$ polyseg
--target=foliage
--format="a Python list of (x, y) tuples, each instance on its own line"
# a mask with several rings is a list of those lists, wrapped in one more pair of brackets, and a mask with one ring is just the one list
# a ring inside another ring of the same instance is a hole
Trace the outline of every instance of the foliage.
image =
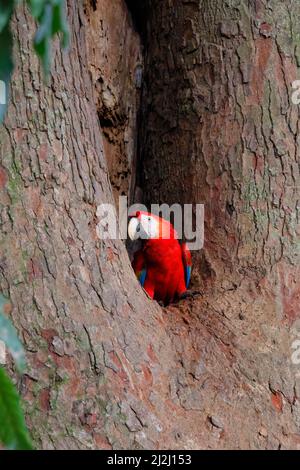
[[(38, 26), (34, 39), (34, 48), (41, 61), (46, 78), (50, 72), (51, 58), (51, 40), (55, 34), (61, 33), (63, 47), (66, 47), (69, 41), (69, 32), (65, 14), (65, 0), (26, 0), (29, 9)], [(7, 92), (13, 69), (13, 59), (12, 55), (13, 49), (13, 38), (10, 25), (12, 15), (16, 6), (21, 0), (0, 0), (0, 81), (5, 82)], [(5, 114), (6, 106), (0, 103), (0, 123), (2, 122)]]
[[(20, 397), (13, 383), (1, 366), (0, 368), (0, 441), (7, 449), (22, 450), (27, 450), (32, 449), (32, 445), (30, 439), (26, 426), (24, 417), (20, 402)], [(14, 359), (19, 372), (23, 372), (25, 365), (25, 357), (23, 349), (14, 327), (4, 315), (4, 310), (7, 300), (0, 294), (0, 340), (4, 342)]]
[(34, 39), (34, 47), (42, 62), (45, 73), (48, 74), (50, 70), (51, 44), (51, 38), (57, 33), (62, 33), (62, 37), (63, 47), (67, 47), (69, 35), (68, 28), (65, 16), (64, 4), (64, 0), (27, 0), (32, 14), (39, 25), (37, 32)]
[(14, 385), (11, 380), (2, 368), (0, 368), (0, 420), (1, 424), (0, 429), (0, 440), (7, 449), (16, 450), (29, 450), (33, 448), (26, 427), (23, 412), (20, 403), (20, 397)]
[(7, 300), (0, 294), (0, 339), (6, 344), (10, 351), (14, 359), (19, 372), (23, 372), (25, 367), (25, 356), (23, 348), (21, 343), (17, 335), (16, 331), (14, 327), (11, 323), (3, 314), (5, 304), (7, 304)]

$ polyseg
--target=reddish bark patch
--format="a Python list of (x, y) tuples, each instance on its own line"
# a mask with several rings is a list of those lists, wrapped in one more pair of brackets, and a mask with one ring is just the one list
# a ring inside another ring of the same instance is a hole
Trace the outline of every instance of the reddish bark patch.
[(280, 392), (278, 391), (274, 391), (276, 392), (272, 392), (271, 396), (271, 400), (274, 407), (278, 412), (282, 412), (283, 404), (282, 396)]
[(128, 377), (117, 354), (113, 351), (109, 352), (108, 355), (112, 362), (116, 367), (118, 371), (118, 375), (122, 381), (127, 382), (129, 381)]
[(263, 22), (265, 23), (262, 23), (259, 30), (261, 35), (265, 37), (270, 37), (272, 30), (273, 29), (271, 25), (267, 23)]
[(86, 418), (86, 423), (89, 428), (94, 428), (96, 426), (97, 422), (97, 414), (95, 413), (90, 413), (92, 414), (88, 414)]
[(48, 345), (49, 346), (50, 346), (54, 337), (59, 335), (58, 334), (57, 331), (53, 329), (43, 329), (45, 330), (41, 330), (41, 336), (47, 341)]
[(52, 344), (51, 347), (50, 351), (53, 359), (57, 366), (63, 368), (68, 371), (72, 373), (76, 372), (76, 367), (74, 363), (74, 358), (66, 355), (62, 356), (57, 355), (53, 348), (54, 348)]
[(264, 90), (266, 72), (272, 49), (273, 45), (273, 42), (271, 38), (260, 38), (255, 41), (256, 49), (256, 54), (255, 67), (253, 68), (252, 87), (251, 86), (252, 94), (252, 98), (253, 104), (261, 104)]
[(74, 375), (69, 383), (67, 387), (67, 392), (70, 397), (76, 397), (80, 389), (80, 384), (81, 386), (80, 380), (81, 379)]
[(5, 170), (1, 165), (0, 167), (0, 190), (4, 188), (8, 180), (8, 178), (7, 174)]
[(73, 238), (71, 237), (67, 237), (67, 242), (69, 246), (75, 246), (76, 244)]
[(264, 167), (264, 159), (263, 155), (257, 155), (257, 153), (254, 157), (253, 162), (255, 172), (257, 172), (261, 175), (263, 175)]
[(106, 251), (107, 255), (107, 260), (110, 262), (112, 262), (116, 255), (113, 250), (113, 249), (109, 247), (109, 249), (108, 247)]
[(35, 382), (33, 379), (26, 375), (23, 376), (22, 385), (23, 385), (22, 394), (23, 399), (28, 403), (33, 403), (34, 401), (34, 396), (32, 391), (34, 382)]
[(40, 393), (39, 399), (41, 408), (44, 411), (48, 411), (50, 408), (50, 391), (47, 387), (46, 389), (43, 389)]
[(112, 448), (112, 447), (109, 443), (106, 437), (102, 435), (98, 434), (95, 434), (94, 437), (94, 439), (97, 445), (97, 448), (101, 450), (111, 450)]
[(39, 157), (42, 161), (45, 161), (47, 159), (48, 151), (48, 145), (46, 144), (42, 144), (39, 149), (38, 153)]
[(295, 289), (287, 294), (284, 292), (283, 305), (284, 310), (284, 314), (289, 323), (291, 323), (299, 316), (300, 294), (300, 286), (295, 286)]
[(35, 279), (38, 279), (43, 277), (43, 272), (39, 262), (34, 259), (30, 259), (27, 263), (27, 269), (29, 281), (31, 282)]
[(28, 191), (29, 197), (29, 201), (33, 211), (37, 217), (40, 217), (41, 216), (43, 212), (42, 203), (40, 195), (40, 191), (39, 188), (29, 188)]
[(283, 312), (284, 317), (287, 322), (291, 324), (299, 315), (300, 293), (300, 286), (298, 281), (299, 277), (299, 270), (295, 272), (284, 264), (278, 266), (278, 271), (280, 280), (281, 292), (281, 300)]
[(144, 364), (142, 364), (142, 368), (145, 382), (146, 382), (147, 386), (151, 386), (153, 383), (153, 379), (151, 371), (149, 367)]
[(20, 129), (16, 129), (14, 133), (14, 136), (16, 143), (21, 143), (23, 139), (26, 134), (26, 130), (22, 129), (18, 128)]
[(158, 359), (153, 349), (153, 348), (152, 344), (149, 344), (147, 349), (147, 353), (151, 361), (155, 363), (158, 363)]

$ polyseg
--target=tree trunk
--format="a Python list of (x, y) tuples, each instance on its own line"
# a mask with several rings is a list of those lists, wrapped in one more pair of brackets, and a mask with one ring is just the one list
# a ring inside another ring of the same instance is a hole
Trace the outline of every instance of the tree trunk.
[[(68, 11), (72, 37), (71, 50), (63, 53), (56, 43), (50, 85), (44, 85), (31, 45), (33, 26), (26, 11), (19, 9), (15, 22), (17, 68), (13, 80), (11, 103), (5, 125), (0, 132), (0, 229), (0, 290), (10, 297), (13, 306), (12, 318), (26, 347), (29, 367), (19, 384), (26, 404), (27, 420), (38, 448), (139, 448), (162, 449), (295, 447), (300, 443), (299, 386), (290, 358), (292, 337), (283, 319), (296, 317), (296, 254), (292, 251), (294, 235), (290, 221), (295, 213), (296, 150), (298, 110), (289, 103), (288, 84), (295, 75), (294, 55), (286, 55), (295, 48), (285, 39), (290, 23), (279, 32), (275, 24), (269, 37), (269, 19), (253, 5), (244, 10), (238, 2), (210, 2), (169, 0), (151, 2), (146, 55), (146, 85), (144, 89), (143, 151), (144, 191), (152, 202), (205, 202), (207, 207), (205, 251), (196, 268), (195, 284), (206, 275), (207, 293), (201, 300), (188, 300), (163, 310), (145, 296), (134, 277), (123, 242), (97, 239), (97, 205), (114, 201), (109, 176), (113, 179), (120, 154), (134, 168), (134, 123), (138, 108), (139, 93), (134, 84), (140, 73), (140, 45), (123, 1), (118, 1), (114, 18), (126, 23), (119, 29), (128, 34), (122, 45), (131, 48), (130, 77), (122, 104), (121, 81), (112, 92), (110, 78), (116, 69), (103, 74), (103, 61), (96, 51), (102, 47), (104, 22), (108, 26), (105, 41), (113, 40), (111, 19), (102, 18), (108, 11), (101, 2), (80, 2), (68, 1)], [(172, 189), (179, 177), (185, 182), (177, 195)], [(128, 180), (123, 188), (117, 182), (115, 195), (134, 185)], [(269, 11), (270, 17), (284, 18), (285, 7), (282, 3), (282, 13)], [(125, 146), (127, 133), (131, 136), (129, 148)], [(296, 38), (298, 24), (291, 28)], [(261, 15), (262, 24), (252, 22)], [(97, 45), (91, 51), (91, 37)], [(264, 202), (262, 189), (270, 199)], [(244, 57), (249, 48), (250, 61)]]
[[(142, 161), (141, 184), (148, 203), (205, 203), (205, 245), (201, 253), (194, 253), (194, 284), (205, 292), (203, 302), (194, 302), (193, 309), (212, 331), (214, 337), (220, 337), (233, 363), (250, 381), (250, 387), (243, 398), (248, 400), (254, 391), (255, 405), (243, 405), (239, 412), (235, 406), (234, 420), (245, 446), (279, 446), (282, 440), (279, 422), (288, 422), (289, 434), (299, 437), (300, 430), (299, 379), (291, 358), (299, 313), (299, 107), (292, 103), (292, 82), (297, 79), (299, 60), (300, 9), (299, 2), (222, 0), (168, 1), (150, 0), (150, 11), (145, 62), (145, 78), (143, 104)], [(255, 423), (243, 420), (247, 409), (247, 416), (263, 411), (262, 398), (280, 408), (266, 419), (266, 414)], [(228, 413), (220, 403), (220, 414), (224, 416), (224, 427), (230, 427)], [(212, 392), (211, 403), (216, 408), (216, 401), (222, 402), (221, 393)], [(259, 435), (259, 427), (270, 428), (270, 436)], [(226, 383), (223, 363), (222, 386), (226, 390)], [(228, 428), (223, 439), (228, 440)], [(237, 395), (231, 402), (239, 402)], [(238, 386), (244, 387), (242, 379)]]
[[(295, 274), (295, 262), (299, 252), (297, 233), (299, 188), (298, 109), (291, 101), (292, 83), (297, 77), (297, 64), (300, 65), (298, 38), (300, 33), (299, 20), (300, 8), (298, 2), (264, 1), (171, 1), (161, 2), (152, 0), (146, 66), (144, 135), (143, 140), (144, 191), (150, 202), (205, 203), (206, 219), (206, 247), (200, 269), (201, 274), (219, 281), (222, 287), (235, 289), (247, 276), (258, 282), (272, 270), (277, 273), (279, 284), (284, 284), (283, 273)], [(284, 313), (290, 318), (296, 317), (297, 309), (295, 305)]]
[[(123, 243), (119, 241), (100, 241), (96, 236), (97, 204), (113, 202), (96, 108), (97, 101), (93, 90), (86, 50), (86, 21), (80, 1), (69, 3), (69, 20), (72, 33), (71, 50), (65, 54), (57, 43), (53, 55), (52, 76), (48, 87), (43, 82), (38, 62), (31, 49), (33, 25), (26, 11), (19, 9), (14, 25), (17, 46), (15, 53), (17, 67), (14, 76), (11, 100), (5, 127), (1, 129), (1, 190), (0, 195), (1, 221), (0, 290), (10, 297), (13, 305), (12, 318), (26, 347), (29, 368), (20, 385), (25, 401), (28, 422), (38, 448), (88, 448), (133, 447), (137, 432), (147, 423), (147, 415), (140, 419), (139, 399), (152, 376), (147, 364), (157, 355), (161, 336), (157, 323), (162, 314), (146, 299), (133, 275)], [(152, 339), (157, 336), (156, 344), (151, 345)]]

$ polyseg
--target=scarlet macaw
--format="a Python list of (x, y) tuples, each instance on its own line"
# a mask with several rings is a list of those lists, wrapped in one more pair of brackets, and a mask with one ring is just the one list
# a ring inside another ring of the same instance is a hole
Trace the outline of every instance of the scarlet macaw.
[(173, 226), (164, 219), (147, 212), (138, 211), (132, 216), (128, 226), (128, 232), (129, 236), (133, 241), (141, 237), (143, 245), (141, 249), (135, 253), (132, 265), (138, 279), (143, 287), (151, 298), (163, 303), (165, 305), (183, 296), (186, 292), (189, 285), (191, 274), (191, 255), (190, 251), (185, 243), (180, 244), (177, 238), (177, 234)]

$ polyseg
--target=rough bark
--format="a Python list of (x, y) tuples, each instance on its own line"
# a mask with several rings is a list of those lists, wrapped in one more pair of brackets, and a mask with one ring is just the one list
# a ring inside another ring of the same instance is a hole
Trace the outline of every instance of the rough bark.
[[(16, 41), (16, 69), (13, 81), (11, 102), (5, 127), (1, 129), (1, 236), (0, 277), (1, 291), (8, 295), (13, 305), (12, 318), (26, 347), (29, 368), (20, 385), (26, 404), (27, 418), (37, 446), (44, 448), (101, 448), (134, 446), (135, 434), (129, 431), (140, 431), (139, 409), (135, 412), (135, 401), (138, 405), (143, 381), (148, 382), (150, 373), (147, 368), (148, 354), (155, 353), (159, 340), (152, 352), (151, 339), (154, 330), (160, 336), (159, 328), (150, 326), (155, 322), (155, 309), (142, 293), (132, 273), (123, 243), (98, 240), (96, 234), (96, 208), (99, 203), (113, 201), (104, 154), (86, 48), (86, 22), (80, 2), (71, 1), (69, 5), (69, 18), (72, 35), (71, 51), (63, 54), (58, 43), (53, 52), (52, 75), (49, 86), (44, 85), (39, 66), (31, 47), (33, 26), (27, 13), (19, 9), (14, 25)], [(140, 325), (150, 329), (145, 337)]]
[[(151, 4), (146, 69), (144, 106), (145, 110), (143, 143), (144, 191), (150, 202), (205, 202), (206, 218), (206, 245), (200, 269), (201, 276), (219, 282), (226, 289), (235, 289), (247, 275), (258, 282), (271, 270), (277, 273), (278, 283), (283, 289), (288, 270), (295, 278), (295, 262), (299, 253), (297, 234), (299, 187), (299, 108), (291, 103), (292, 83), (297, 77), (299, 61), (299, 5), (297, 1), (187, 1), (178, 0), (162, 2), (152, 0)], [(284, 315), (294, 318), (298, 308), (295, 303)]]
[[(14, 76), (11, 104), (5, 126), (0, 133), (0, 224), (0, 289), (10, 297), (13, 305), (12, 318), (26, 347), (29, 369), (19, 384), (26, 404), (27, 420), (38, 448), (185, 448), (261, 448), (296, 447), (299, 442), (299, 388), (290, 359), (290, 333), (282, 324), (283, 312), (275, 305), (274, 286), (281, 292), (281, 300), (291, 305), (292, 283), (272, 284), (270, 275), (258, 287), (256, 274), (252, 282), (247, 273), (239, 289), (218, 291), (197, 301), (189, 300), (163, 310), (147, 299), (134, 278), (124, 246), (118, 241), (99, 241), (96, 235), (96, 208), (99, 203), (113, 201), (101, 129), (98, 121), (99, 99), (95, 92), (95, 81), (88, 71), (94, 67), (87, 45), (91, 36), (89, 11), (85, 17), (81, 2), (67, 2), (73, 43), (70, 52), (63, 54), (56, 43), (50, 85), (44, 86), (38, 64), (30, 46), (33, 28), (27, 13), (19, 9), (15, 24), (17, 69)], [(199, 1), (166, 1), (152, 3), (147, 61), (146, 114), (149, 125), (144, 142), (144, 168), (152, 182), (144, 186), (154, 200), (157, 195), (156, 181), (161, 180), (166, 189), (158, 195), (166, 202), (174, 197), (167, 180), (188, 171), (187, 159), (180, 164), (176, 147), (184, 149), (184, 144), (200, 142), (193, 158), (208, 161), (205, 170), (190, 166), (189, 183), (205, 201), (210, 201), (209, 188), (214, 196), (207, 227), (207, 266), (213, 266), (218, 277), (223, 268), (231, 273), (221, 220), (226, 217), (213, 184), (220, 166), (226, 182), (230, 162), (234, 173), (240, 153), (228, 154), (228, 137), (244, 140), (245, 127), (241, 126), (241, 115), (246, 121), (250, 107), (233, 102), (224, 115), (223, 108), (200, 107), (205, 128), (199, 136), (199, 118), (187, 108), (181, 118), (181, 124), (169, 130), (170, 106), (174, 102), (173, 115), (181, 117), (183, 103), (168, 91), (183, 93), (182, 79), (186, 80), (190, 91), (198, 84), (185, 79), (185, 66), (201, 49), (177, 50), (177, 40), (187, 35), (187, 43), (199, 35), (208, 35), (216, 49), (215, 69), (209, 64), (215, 54), (208, 49), (207, 63), (198, 67), (200, 75), (207, 69), (203, 87), (209, 91), (215, 73), (215, 87), (219, 88), (220, 78), (226, 91), (232, 74), (240, 81), (236, 68), (218, 69), (219, 34), (212, 21), (204, 21), (198, 13)], [(226, 220), (231, 233), (241, 237), (235, 217), (241, 222), (238, 196), (229, 183), (220, 187), (225, 196), (236, 194), (234, 218)], [(201, 2), (201, 11), (213, 18), (215, 12), (226, 19), (231, 9), (220, 8), (221, 2)], [(222, 124), (220, 137), (207, 141), (213, 118)], [(193, 19), (213, 28), (206, 33), (195, 23), (195, 35), (190, 36), (190, 10)], [(168, 64), (168, 51), (174, 47), (173, 60), (177, 60), (178, 72)], [(210, 147), (219, 139), (220, 150), (213, 161)], [(235, 99), (235, 92), (219, 94), (224, 103)], [(270, 140), (266, 123), (261, 147)], [(92, 26), (95, 37), (97, 27), (101, 36), (101, 18)], [(245, 135), (261, 138), (253, 118), (254, 132)], [(291, 268), (282, 272), (282, 277), (295, 275)], [(184, 121), (187, 127), (188, 140), (183, 139)], [(220, 248), (211, 249), (217, 235)], [(264, 69), (257, 68), (257, 82)], [(255, 47), (251, 64), (257, 64), (255, 52)], [(286, 70), (284, 55), (280, 71)], [(237, 37), (228, 38), (228, 48)], [(97, 11), (101, 2), (92, 2)], [(182, 192), (175, 199), (184, 201)], [(152, 163), (157, 172), (150, 174)], [(256, 39), (246, 36), (250, 43)]]
[[(229, 376), (220, 370), (216, 375), (223, 390), (216, 393), (207, 383), (206, 400), (217, 407), (226, 427), (238, 428), (239, 441), (247, 446), (280, 446), (287, 427), (291, 446), (294, 438), (299, 440), (299, 378), (291, 357), (297, 319), (299, 314), (299, 108), (291, 103), (292, 83), (297, 77), (299, 65), (299, 2), (222, 0), (166, 1), (151, 0), (145, 66), (143, 135), (141, 140), (143, 173), (142, 184), (147, 203), (205, 203), (205, 246), (201, 253), (194, 253), (194, 284), (205, 292), (203, 302), (195, 301), (192, 307), (199, 317), (200, 327), (203, 321), (211, 330), (211, 342), (219, 339), (242, 376), (233, 380), (234, 386), (244, 388), (243, 400), (255, 400), (230, 411), (225, 406)], [(266, 410), (268, 401), (279, 409), (258, 418), (258, 423), (244, 417)], [(229, 445), (227, 428), (218, 445)], [(260, 426), (271, 429), (267, 436), (258, 434)], [(239, 402), (238, 396), (229, 398), (231, 403)]]
[(119, 195), (128, 195), (130, 200), (134, 198), (137, 152), (137, 122), (140, 103), (140, 94), (142, 82), (143, 64), (143, 56), (141, 39), (134, 26), (132, 17), (126, 5), (125, 0), (103, 0), (99, 2), (85, 1), (85, 12), (87, 20), (86, 37), (88, 60), (94, 86), (97, 110), (103, 136), (104, 150), (110, 178), (117, 206)]

